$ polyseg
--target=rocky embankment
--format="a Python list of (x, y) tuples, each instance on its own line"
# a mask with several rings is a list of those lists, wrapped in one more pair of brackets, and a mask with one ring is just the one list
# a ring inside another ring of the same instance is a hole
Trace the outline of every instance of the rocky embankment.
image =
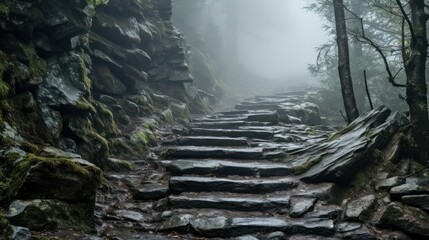
[(0, 238), (6, 238), (11, 232), (24, 230), (9, 225), (26, 227), (36, 231), (71, 229), (84, 231), (94, 229), (95, 190), (104, 179), (102, 171), (132, 169), (132, 164), (126, 160), (144, 158), (152, 145), (156, 145), (158, 136), (154, 130), (160, 125), (174, 121), (187, 122), (191, 112), (204, 113), (207, 109), (207, 100), (199, 95), (192, 84), (193, 78), (186, 61), (190, 53), (181, 33), (170, 22), (172, 11), (171, 0), (116, 0), (106, 1), (96, 0), (58, 1), (50, 0), (36, 1), (14, 0), (0, 0), (0, 7), (0, 228)]

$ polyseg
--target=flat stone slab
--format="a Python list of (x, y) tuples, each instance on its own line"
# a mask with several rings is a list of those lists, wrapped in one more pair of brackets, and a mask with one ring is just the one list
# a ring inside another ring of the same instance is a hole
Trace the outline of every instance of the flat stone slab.
[(237, 148), (215, 147), (210, 147), (188, 146), (181, 146), (177, 147), (168, 147), (165, 152), (166, 158), (222, 158), (243, 159), (247, 159), (254, 160), (263, 159), (264, 155), (263, 152), (263, 148)]
[(192, 128), (189, 133), (193, 136), (214, 136), (235, 137), (242, 137), (259, 139), (263, 139), (268, 140), (274, 137), (274, 131), (256, 130), (250, 130), (224, 129), (214, 129), (196, 128)]
[(414, 195), (429, 194), (429, 189), (426, 188), (415, 184), (411, 184), (407, 183), (405, 184), (404, 184), (391, 188), (390, 193), (392, 199), (395, 200), (399, 200), (402, 196), (407, 195)]
[(405, 183), (405, 179), (400, 177), (390, 177), (392, 178), (383, 179), (378, 181), (375, 186), (376, 190), (389, 190), (393, 187), (395, 187), (397, 186)]
[(133, 187), (131, 190), (134, 199), (137, 200), (156, 200), (167, 197), (169, 193), (169, 189), (168, 185), (161, 184), (157, 183), (154, 183), (150, 184), (146, 184), (139, 186)]
[(180, 208), (185, 209), (209, 208), (218, 209), (222, 209), (238, 211), (254, 211), (257, 209), (258, 211), (275, 210), (279, 210), (283, 211), (288, 208), (290, 199), (289, 196), (278, 196), (274, 197), (257, 195), (229, 194), (221, 194), (217, 193), (212, 195), (199, 193), (195, 194), (188, 194), (190, 193), (174, 196), (170, 196), (169, 199), (171, 207), (178, 209)]
[(236, 175), (243, 176), (258, 176), (263, 177), (286, 176), (290, 175), (293, 169), (286, 164), (280, 164), (268, 162), (239, 162), (223, 160), (200, 159), (196, 160), (182, 160), (162, 161), (172, 175), (195, 175), (214, 174), (218, 176)]
[(251, 193), (264, 193), (288, 190), (298, 186), (298, 181), (290, 178), (273, 178), (251, 179), (237, 179), (221, 178), (203, 177), (181, 176), (172, 176), (170, 179), (170, 190), (174, 192), (213, 192), (217, 191), (224, 192)]
[(189, 136), (185, 137), (181, 137), (179, 140), (179, 144), (183, 146), (219, 146), (248, 146), (248, 139), (243, 137), (239, 138), (222, 137), (204, 136)]
[(420, 208), (424, 210), (429, 211), (429, 195), (427, 194), (423, 195), (406, 195), (401, 197), (401, 202), (407, 205), (408, 205)]
[(290, 217), (294, 217), (295, 218), (303, 216), (306, 213), (312, 210), (318, 198), (295, 197), (292, 197), (291, 200), (291, 208), (289, 214)]
[(255, 103), (251, 104), (239, 104), (235, 106), (235, 109), (240, 110), (276, 110), (280, 108), (279, 104), (270, 104), (258, 103)]
[(216, 129), (220, 128), (227, 129), (232, 129), (237, 128), (241, 126), (245, 126), (248, 125), (248, 122), (244, 121), (219, 121), (215, 122), (199, 122), (191, 123), (189, 126), (192, 128), (203, 128)]
[(371, 216), (372, 209), (373, 207), (376, 203), (376, 197), (373, 195), (368, 195), (356, 199), (352, 201), (347, 205), (346, 212), (346, 217), (352, 220), (365, 221)]

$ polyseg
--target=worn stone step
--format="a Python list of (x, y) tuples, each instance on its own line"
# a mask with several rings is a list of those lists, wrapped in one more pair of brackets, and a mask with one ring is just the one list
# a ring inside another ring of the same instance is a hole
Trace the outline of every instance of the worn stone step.
[(235, 109), (240, 110), (276, 110), (280, 108), (279, 104), (267, 104), (259, 103), (257, 104), (239, 104), (235, 106)]
[(244, 121), (248, 119), (248, 117), (247, 116), (231, 117), (222, 117), (224, 116), (218, 117), (215, 116), (208, 118), (209, 117), (203, 118), (192, 119), (193, 124), (194, 123), (207, 122), (221, 122), (238, 121)]
[(186, 146), (228, 146), (232, 147), (241, 146), (248, 146), (250, 141), (246, 138), (241, 137), (241, 138), (220, 137), (208, 136), (187, 136), (185, 137), (180, 137), (179, 142), (178, 140), (179, 145)]
[(172, 176), (170, 179), (170, 190), (173, 192), (224, 192), (247, 193), (266, 193), (278, 191), (285, 191), (297, 187), (299, 183), (297, 180), (290, 178), (262, 178), (258, 179), (250, 178), (239, 178), (235, 179), (229, 178), (200, 177), (194, 176)]
[(273, 131), (263, 130), (256, 130), (248, 129), (244, 130), (230, 129), (214, 129), (196, 128), (192, 128), (190, 131), (190, 135), (195, 136), (214, 136), (235, 137), (243, 137), (261, 139), (269, 140), (269, 139), (273, 138), (274, 134), (274, 132)]
[(220, 158), (243, 159), (256, 160), (263, 159), (264, 155), (263, 152), (263, 148), (248, 148), (238, 147), (234, 148), (220, 147), (212, 147), (190, 146), (180, 146), (176, 147), (169, 147), (165, 150), (165, 154), (166, 158)]
[(186, 193), (179, 195), (174, 195), (169, 197), (171, 207), (177, 209), (195, 209), (199, 208), (204, 209), (222, 209), (238, 211), (256, 211), (254, 210), (262, 211), (273, 210), (283, 212), (289, 207), (290, 196), (267, 196), (242, 194), (218, 193), (214, 194), (200, 193)]
[(232, 129), (237, 128), (241, 126), (247, 126), (248, 124), (248, 122), (244, 121), (219, 121), (217, 122), (199, 122), (191, 123), (189, 126), (192, 128), (211, 128)]
[(250, 114), (247, 117), (247, 121), (266, 122), (277, 123), (279, 117), (277, 112), (275, 111), (271, 111), (273, 112), (265, 112)]
[(335, 232), (334, 222), (332, 220), (320, 219), (290, 219), (271, 217), (234, 217), (225, 215), (211, 216), (184, 214), (176, 214), (160, 224), (159, 231), (170, 231), (187, 232), (190, 230), (200, 236), (207, 237), (232, 237), (241, 236), (249, 234), (262, 233), (269, 233), (279, 231), (289, 234), (311, 234), (323, 236), (332, 236)]
[(293, 171), (292, 167), (286, 164), (267, 162), (259, 162), (250, 161), (242, 162), (222, 160), (202, 159), (196, 160), (183, 160), (163, 161), (163, 163), (167, 168), (168, 171), (173, 175), (196, 175), (213, 174), (217, 176), (237, 175), (246, 176), (258, 176), (262, 177), (285, 176), (290, 175)]

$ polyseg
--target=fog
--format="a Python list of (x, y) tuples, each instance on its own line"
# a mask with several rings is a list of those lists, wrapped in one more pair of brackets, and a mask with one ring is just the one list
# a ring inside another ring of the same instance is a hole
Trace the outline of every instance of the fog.
[(328, 36), (322, 28), (322, 22), (319, 16), (304, 9), (306, 2), (302, 0), (247, 0), (245, 6), (239, 8), (241, 12), (238, 17), (238, 45), (239, 61), (246, 69), (250, 69), (258, 75), (264, 76), (270, 79), (278, 79), (284, 81), (307, 81), (312, 78), (307, 69), (308, 64), (316, 62), (317, 54), (315, 48), (327, 41)]
[[(317, 55), (316, 48), (328, 41), (328, 35), (323, 28), (324, 23), (318, 15), (303, 8), (308, 4), (308, 0), (174, 0), (173, 22), (178, 28), (183, 31), (193, 53), (193, 71), (196, 85), (206, 91), (217, 96), (219, 92), (216, 82), (221, 82), (235, 94), (250, 95), (269, 92), (274, 88), (283, 86), (316, 84), (308, 70), (308, 65), (316, 62)], [(210, 59), (202, 57), (202, 52), (206, 52)], [(202, 67), (201, 62), (207, 63)], [(215, 75), (217, 80), (210, 77)], [(212, 69), (212, 73), (206, 74)], [(238, 87), (239, 91), (234, 92)]]

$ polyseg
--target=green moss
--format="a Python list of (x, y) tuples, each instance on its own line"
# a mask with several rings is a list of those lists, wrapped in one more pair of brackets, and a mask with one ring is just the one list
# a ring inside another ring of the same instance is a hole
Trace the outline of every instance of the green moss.
[(83, 97), (79, 97), (81, 98), (76, 102), (76, 107), (78, 110), (87, 111), (92, 113), (96, 113), (96, 109), (95, 108), (88, 100)]
[(336, 140), (337, 139), (343, 135), (349, 132), (355, 128), (355, 124), (349, 124), (349, 125), (342, 129), (343, 130), (338, 131), (331, 135), (328, 139), (328, 141)]
[(130, 171), (133, 170), (134, 166), (131, 162), (124, 160), (109, 158), (105, 163), (103, 167), (103, 170), (107, 171), (120, 172)]
[(20, 43), (20, 46), (23, 51), (23, 52), (29, 60), (29, 70), (31, 78), (39, 78), (43, 77), (47, 69), (47, 65), (45, 61), (38, 56), (37, 52), (32, 44)]
[(95, 101), (91, 104), (95, 107), (96, 113), (96, 114), (94, 118), (94, 126), (99, 133), (104, 137), (115, 137), (119, 135), (120, 131), (117, 126), (112, 113), (105, 105)]
[(10, 227), (8, 220), (4, 217), (2, 213), (0, 211), (0, 239), (8, 240), (12, 240), (11, 239), (10, 235), (11, 237), (12, 229)]
[(86, 117), (76, 116), (72, 116), (69, 120), (69, 126), (74, 135), (75, 140), (78, 145), (79, 153), (84, 157), (82, 158), (87, 159), (96, 164), (97, 166), (102, 167), (102, 163), (109, 157), (109, 145), (107, 140), (102, 136), (93, 128), (93, 125), (90, 119)]
[(13, 154), (4, 159), (3, 166), (3, 171), (5, 175), (0, 184), (0, 204), (3, 205), (7, 204), (15, 195), (24, 182), (30, 169), (37, 164), (42, 164), (41, 168), (48, 169), (55, 169), (66, 172), (71, 173), (81, 179), (83, 179), (96, 185), (100, 184), (101, 178), (101, 170), (90, 165), (84, 165), (76, 163), (67, 158), (59, 157), (47, 157), (37, 156), (33, 154), (29, 154), (23, 159), (16, 162), (22, 156)]
[(294, 168), (293, 172), (295, 173), (293, 174), (299, 175), (304, 173), (314, 166), (320, 162), (322, 158), (320, 157), (318, 158), (312, 159)]
[(91, 85), (91, 81), (89, 77), (88, 76), (88, 72), (84, 61), (81, 56), (79, 59), (80, 70), (83, 78), (83, 82), (87, 91), (88, 94), (90, 94)]
[(166, 109), (168, 110), (163, 111), (160, 115), (161, 120), (167, 123), (173, 123), (174, 121), (174, 117), (172, 111), (170, 109)]
[(0, 3), (0, 16), (3, 17), (8, 17), (10, 12), (9, 5), (7, 0), (1, 0)]
[(91, 4), (96, 7), (100, 5), (105, 5), (110, 1), (108, 0), (86, 0), (88, 4)]

